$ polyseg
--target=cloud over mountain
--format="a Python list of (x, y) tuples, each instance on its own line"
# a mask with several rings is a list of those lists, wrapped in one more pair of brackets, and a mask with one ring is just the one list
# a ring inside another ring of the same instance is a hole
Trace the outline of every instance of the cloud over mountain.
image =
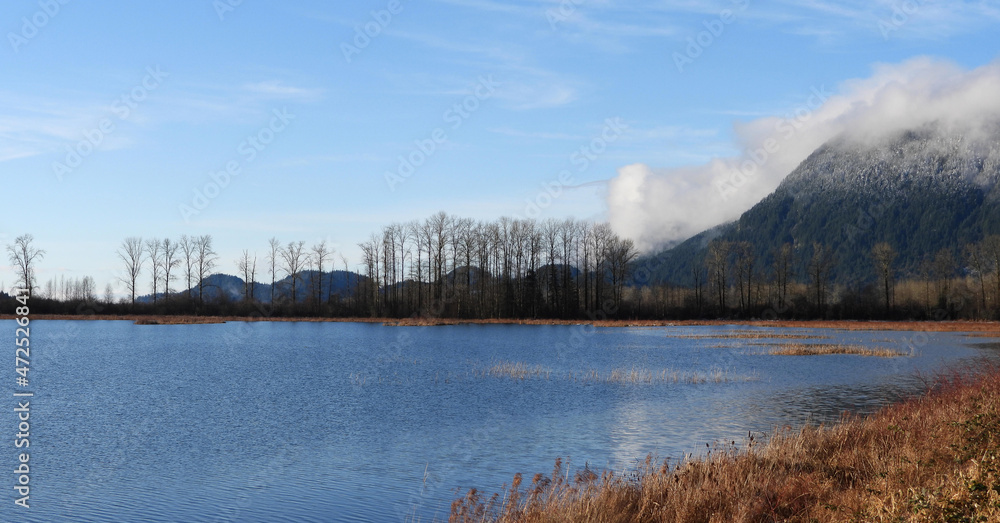
[(870, 77), (845, 81), (833, 91), (818, 85), (803, 96), (805, 102), (787, 115), (761, 118), (734, 126), (737, 147), (744, 152), (739, 156), (715, 159), (703, 165), (666, 169), (637, 164), (622, 167), (609, 184), (607, 201), (611, 223), (616, 232), (634, 239), (640, 248), (647, 251), (669, 243), (682, 240), (718, 224), (733, 220), (775, 189), (786, 176), (820, 146), (835, 137), (866, 142), (933, 122), (962, 134), (975, 134), (1000, 115), (1000, 61), (972, 70), (966, 70), (950, 62), (921, 56), (899, 64), (877, 64)]

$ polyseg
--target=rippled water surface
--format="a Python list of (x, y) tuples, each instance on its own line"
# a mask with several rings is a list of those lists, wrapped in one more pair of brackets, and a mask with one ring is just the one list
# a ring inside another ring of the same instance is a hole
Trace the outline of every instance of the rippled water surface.
[[(569, 458), (572, 467), (628, 469), (648, 454), (676, 458), (716, 441), (741, 441), (749, 432), (837, 419), (843, 411), (865, 412), (923, 390), (928, 375), (1000, 353), (982, 340), (951, 333), (851, 332), (833, 330), (727, 327), (599, 328), (574, 326), (464, 325), (417, 328), (345, 323), (231, 323), (216, 325), (138, 326), (125, 322), (32, 321), (31, 509), (15, 508), (9, 486), (0, 513), (1, 521), (446, 521), (450, 502), (472, 486), (492, 493), (516, 473), (549, 472), (556, 457)], [(888, 358), (849, 355), (767, 356), (768, 347), (785, 343), (836, 343), (899, 350), (907, 356)], [(13, 399), (9, 400), (5, 459), (12, 472), (15, 465)], [(804, 336), (801, 340), (760, 337), (776, 334)], [(2, 322), (13, 334), (14, 322)]]

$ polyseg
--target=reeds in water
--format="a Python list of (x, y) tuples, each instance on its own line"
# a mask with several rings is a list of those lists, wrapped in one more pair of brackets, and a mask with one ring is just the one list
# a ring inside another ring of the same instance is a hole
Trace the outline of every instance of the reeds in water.
[(774, 333), (755, 331), (745, 331), (743, 332), (734, 332), (722, 334), (707, 334), (677, 335), (667, 335), (668, 338), (689, 339), (829, 339), (831, 336), (823, 335), (802, 334), (788, 333)]
[(476, 374), (483, 376), (507, 378), (518, 380), (522, 380), (530, 378), (538, 378), (549, 379), (551, 374), (550, 370), (540, 365), (533, 365), (523, 362), (498, 361), (493, 363), (487, 368), (476, 371)]
[(713, 368), (704, 373), (697, 371), (688, 372), (671, 369), (663, 369), (655, 370), (637, 367), (612, 369), (608, 374), (603, 374), (596, 370), (590, 370), (578, 376), (570, 374), (570, 379), (585, 382), (594, 382), (621, 385), (660, 384), (692, 384), (742, 382), (755, 381), (760, 378), (754, 375), (736, 375), (720, 368)]
[(672, 369), (650, 369), (641, 367), (617, 368), (604, 372), (594, 369), (579, 371), (571, 371), (556, 375), (549, 369), (540, 365), (533, 365), (521, 362), (497, 361), (487, 367), (475, 369), (472, 375), (480, 377), (506, 378), (515, 380), (564, 378), (568, 381), (583, 383), (593, 383), (623, 385), (701, 384), (710, 383), (722, 383), (755, 381), (760, 378), (756, 375), (738, 375), (720, 368), (711, 368), (707, 372), (691, 371), (680, 371)]
[(819, 344), (787, 343), (786, 344), (768, 345), (764, 352), (769, 355), (796, 356), (832, 355), (841, 354), (888, 358), (909, 356), (911, 353), (887, 348), (870, 347), (859, 345)]

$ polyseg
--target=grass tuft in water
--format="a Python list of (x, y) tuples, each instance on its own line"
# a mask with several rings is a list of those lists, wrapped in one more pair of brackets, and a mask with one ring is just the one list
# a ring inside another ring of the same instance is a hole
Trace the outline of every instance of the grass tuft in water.
[(876, 348), (858, 345), (818, 344), (789, 343), (785, 344), (768, 345), (764, 353), (769, 355), (794, 356), (834, 355), (841, 354), (888, 358), (910, 356), (908, 352), (884, 348)]
[(549, 379), (551, 374), (550, 370), (540, 365), (533, 365), (523, 362), (495, 361), (489, 367), (475, 371), (476, 374), (482, 377), (491, 377), (508, 378), (518, 380), (522, 380), (530, 378), (536, 378)]

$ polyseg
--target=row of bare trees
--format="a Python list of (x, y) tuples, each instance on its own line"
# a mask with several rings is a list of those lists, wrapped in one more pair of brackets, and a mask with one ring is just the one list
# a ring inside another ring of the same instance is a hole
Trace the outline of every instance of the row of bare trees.
[[(608, 224), (573, 220), (500, 218), (494, 221), (478, 221), (441, 212), (422, 220), (389, 224), (361, 244), (360, 274), (350, 271), (346, 258), (339, 256), (344, 271), (335, 271), (335, 251), (323, 240), (311, 246), (302, 241), (283, 242), (271, 237), (260, 270), (256, 253), (245, 249), (234, 262), (243, 283), (242, 302), (268, 302), (296, 313), (383, 316), (429, 315), (466, 318), (544, 317), (583, 318), (603, 310), (630, 316), (667, 317), (776, 316), (897, 317), (953, 317), (994, 318), (1000, 316), (1000, 235), (990, 235), (957, 251), (942, 249), (900, 269), (896, 250), (888, 243), (877, 243), (870, 251), (871, 273), (855, 279), (861, 284), (833, 283), (837, 260), (832, 247), (817, 243), (810, 246), (783, 245), (763, 254), (747, 242), (711, 241), (702, 264), (693, 267), (693, 285), (683, 287), (632, 280), (637, 252), (632, 242), (615, 234)], [(121, 281), (128, 292), (127, 305), (134, 307), (138, 295), (148, 294), (153, 305), (161, 301), (179, 311), (218, 300), (210, 287), (220, 262), (211, 236), (181, 236), (179, 240), (132, 237), (123, 240), (116, 252), (121, 264)], [(18, 276), (17, 286), (52, 300), (95, 302), (97, 290), (93, 278), (51, 280), (39, 287), (35, 270), (46, 254), (27, 233), (6, 246), (9, 261)], [(259, 290), (258, 272), (270, 277), (269, 293)], [(111, 284), (105, 290), (105, 301), (111, 303)]]
[[(180, 278), (184, 285), (184, 293), (188, 301), (204, 304), (207, 296), (211, 296), (211, 276), (218, 266), (219, 258), (211, 235), (193, 236), (184, 235), (177, 241), (156, 238), (144, 240), (139, 237), (130, 237), (123, 240), (116, 252), (123, 268), (121, 280), (130, 296), (130, 304), (134, 306), (137, 293), (140, 293), (140, 279), (144, 273), (149, 276), (151, 302), (155, 305), (158, 300), (175, 297), (171, 292), (171, 283)], [(266, 269), (271, 279), (270, 292), (266, 300), (259, 296), (257, 279), (258, 255), (245, 248), (235, 262), (239, 276), (243, 283), (243, 302), (266, 301), (274, 304), (286, 299), (296, 305), (305, 297), (309, 303), (316, 305), (329, 301), (333, 297), (320, 295), (324, 289), (330, 287), (324, 278), (333, 265), (334, 252), (324, 240), (307, 249), (304, 241), (295, 241), (282, 245), (278, 239), (271, 238), (268, 243), (269, 251), (266, 261)], [(304, 274), (309, 271), (309, 288), (303, 288)]]
[(477, 221), (440, 212), (421, 221), (390, 224), (360, 244), (364, 274), (358, 294), (359, 307), (368, 314), (399, 316), (415, 314), (486, 318), (529, 317), (579, 317), (582, 312), (619, 308), (630, 265), (637, 255), (633, 242), (615, 235), (608, 224), (552, 219), (541, 221), (504, 217), (494, 221)]
[[(805, 274), (796, 275), (793, 268), (797, 265), (796, 252), (792, 244), (786, 243), (772, 250), (767, 257), (769, 264), (762, 263), (754, 245), (746, 241), (737, 242), (714, 240), (708, 244), (704, 267), (695, 266), (695, 286), (694, 301), (699, 315), (702, 309), (711, 305), (717, 315), (727, 315), (734, 312), (744, 316), (753, 316), (766, 309), (780, 315), (792, 308), (794, 298), (809, 305), (813, 315), (824, 316), (831, 304), (831, 281), (837, 261), (832, 248), (818, 242), (812, 243)], [(897, 254), (886, 242), (874, 246), (872, 257), (878, 275), (885, 288), (886, 308), (891, 306), (891, 286), (895, 280), (893, 262)], [(703, 297), (702, 282), (706, 282), (713, 301), (709, 304)], [(796, 284), (802, 280), (806, 285)]]
[[(869, 254), (872, 272), (839, 279), (842, 283), (836, 286), (832, 284), (838, 261), (831, 247), (818, 243), (797, 250), (787, 242), (764, 256), (768, 263), (761, 263), (759, 252), (748, 242), (713, 241), (709, 243), (703, 265), (693, 267), (693, 288), (687, 289), (648, 291), (646, 310), (668, 310), (648, 301), (670, 296), (676, 312), (683, 315), (727, 316), (731, 315), (758, 316), (764, 313), (804, 317), (827, 316), (835, 306), (839, 317), (932, 317), (994, 318), (1000, 316), (1000, 235), (991, 235), (978, 242), (967, 244), (959, 257), (949, 248), (925, 255), (904, 274), (897, 263), (898, 253), (888, 242), (874, 244)], [(905, 303), (900, 303), (896, 289), (904, 282), (907, 288)], [(634, 288), (629, 298), (640, 301), (641, 292)], [(804, 274), (795, 274), (796, 266), (805, 267)], [(804, 263), (798, 263), (797, 256), (806, 256)]]
[(137, 292), (142, 292), (139, 288), (139, 278), (147, 267), (150, 275), (152, 303), (156, 303), (158, 299), (171, 296), (170, 284), (182, 274), (188, 299), (193, 299), (196, 286), (198, 301), (204, 302), (207, 278), (217, 268), (218, 256), (213, 247), (212, 235), (194, 236), (182, 235), (178, 242), (167, 238), (153, 238), (144, 240), (136, 236), (125, 238), (116, 253), (123, 266), (123, 273), (120, 280), (125, 286), (130, 295), (130, 304), (134, 306)]

